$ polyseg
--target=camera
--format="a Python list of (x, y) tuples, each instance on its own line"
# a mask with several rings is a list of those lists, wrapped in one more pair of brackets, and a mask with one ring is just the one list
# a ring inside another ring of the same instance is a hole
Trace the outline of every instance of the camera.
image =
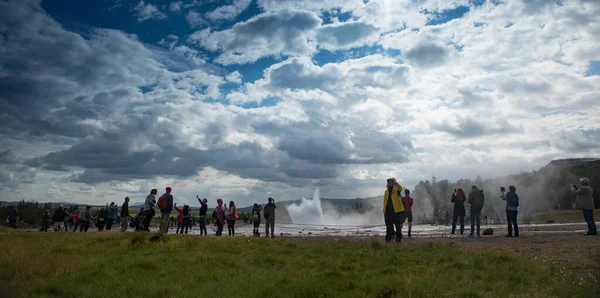
[(502, 187), (500, 188), (501, 192), (505, 192), (505, 187)]

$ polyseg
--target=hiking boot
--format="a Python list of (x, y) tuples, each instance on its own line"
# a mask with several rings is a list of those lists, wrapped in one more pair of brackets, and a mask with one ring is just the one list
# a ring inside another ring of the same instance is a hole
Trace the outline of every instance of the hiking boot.
[(587, 233), (582, 234), (588, 236), (597, 235), (597, 233), (591, 233), (587, 232)]
[(510, 234), (509, 234), (504, 237), (514, 237)]

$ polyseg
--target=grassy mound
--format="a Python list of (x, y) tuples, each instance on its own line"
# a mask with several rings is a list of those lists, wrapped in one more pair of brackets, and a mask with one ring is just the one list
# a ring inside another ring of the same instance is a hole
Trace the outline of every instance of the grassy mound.
[[(47, 233), (5, 232), (0, 234), (3, 250), (0, 256), (0, 290), (10, 297), (278, 297), (437, 297), (445, 296), (492, 297), (524, 296), (543, 297), (591, 297), (598, 293), (597, 275), (591, 273), (589, 278), (564, 273), (563, 267), (502, 251), (459, 246), (453, 243), (385, 244), (380, 239), (328, 238), (261, 239), (240, 237), (206, 237), (133, 233)], [(149, 241), (153, 237), (166, 237), (156, 241)]]

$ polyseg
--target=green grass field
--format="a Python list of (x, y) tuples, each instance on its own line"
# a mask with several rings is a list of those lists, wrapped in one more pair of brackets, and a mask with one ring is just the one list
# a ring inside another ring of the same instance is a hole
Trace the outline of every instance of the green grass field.
[(596, 274), (585, 273), (587, 269), (585, 263), (578, 263), (572, 269), (555, 262), (542, 262), (533, 257), (477, 246), (475, 242), (465, 246), (452, 243), (420, 242), (397, 244), (385, 244), (380, 238), (279, 238), (271, 239), (239, 237), (205, 237), (178, 235), (168, 235), (165, 242), (149, 242), (150, 233), (52, 233), (14, 232), (3, 229), (0, 234), (3, 251), (0, 257), (0, 293), (7, 297), (309, 297), (501, 297), (517, 296), (538, 297), (596, 297), (600, 293)]

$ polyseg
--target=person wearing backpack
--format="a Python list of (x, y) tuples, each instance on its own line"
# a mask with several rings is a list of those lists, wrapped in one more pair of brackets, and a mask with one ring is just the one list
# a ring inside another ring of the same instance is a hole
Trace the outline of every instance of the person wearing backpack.
[(168, 233), (169, 225), (169, 220), (173, 207), (173, 197), (171, 193), (173, 188), (169, 187), (166, 187), (166, 191), (159, 199), (157, 205), (161, 212), (160, 227), (160, 231), (164, 233)]
[(201, 200), (200, 199), (197, 194), (197, 198), (201, 205), (199, 212), (199, 217), (198, 221), (200, 226), (200, 235), (207, 235), (207, 230), (206, 226), (207, 218), (207, 199), (205, 198)]
[(258, 205), (260, 204), (255, 203), (253, 206), (252, 211), (252, 217), (254, 229), (253, 232), (253, 236), (257, 236), (258, 237), (260, 236), (259, 229), (261, 220), (261, 216), (262, 206)]
[(274, 230), (275, 216), (275, 212), (276, 206), (273, 198), (268, 198), (268, 204), (264, 207), (263, 211), (264, 213), (264, 217), (266, 221), (266, 237), (269, 237), (269, 227), (271, 230), (271, 238), (274, 238)]
[(156, 202), (156, 201), (155, 197), (157, 193), (157, 189), (152, 189), (150, 193), (146, 198), (144, 206), (144, 220), (142, 225), (142, 229), (146, 231), (151, 231), (149, 230), (151, 222), (151, 221), (155, 214), (155, 210), (154, 209)]
[(227, 218), (227, 222), (229, 234), (229, 236), (235, 236), (235, 225), (236, 221), (238, 218), (238, 216), (236, 208), (234, 201), (230, 201), (229, 209), (227, 213), (226, 212)]
[(474, 237), (474, 233), (475, 225), (476, 223), (477, 231), (477, 237), (481, 238), (480, 233), (481, 212), (484, 205), (484, 195), (483, 190), (478, 189), (476, 186), (472, 186), (469, 196), (468, 201), (470, 205), (470, 212), (471, 228), (470, 232), (469, 237)]

